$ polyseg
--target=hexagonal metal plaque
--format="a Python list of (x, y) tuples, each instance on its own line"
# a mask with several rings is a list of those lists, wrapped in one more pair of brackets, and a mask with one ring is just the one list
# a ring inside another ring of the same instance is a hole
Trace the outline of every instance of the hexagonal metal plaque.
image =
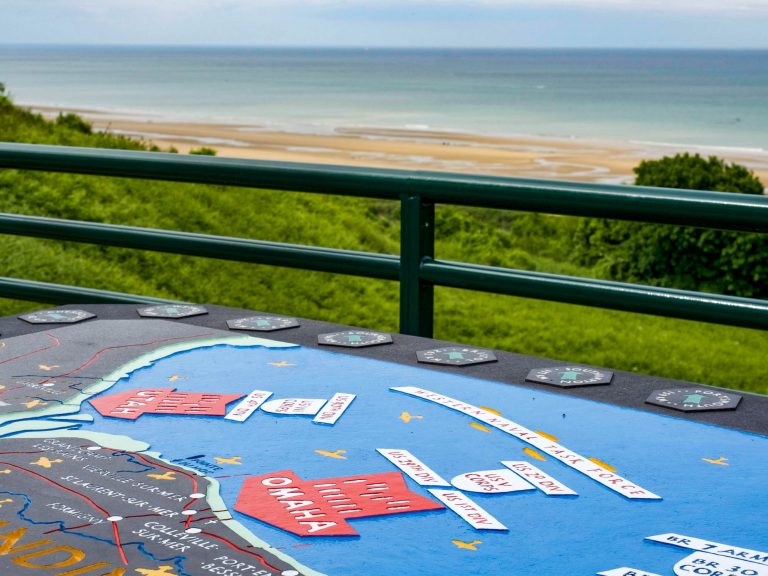
[(138, 312), (141, 317), (162, 318), (171, 318), (175, 319), (207, 314), (207, 309), (202, 306), (194, 305), (187, 305), (163, 304), (137, 309)]
[(658, 390), (654, 390), (645, 402), (651, 404), (685, 412), (725, 410), (736, 410), (743, 396), (702, 387), (690, 387), (688, 388), (677, 388)]
[(390, 334), (358, 330), (322, 334), (318, 335), (318, 343), (324, 345), (346, 347), (356, 348), (386, 344), (391, 344), (393, 341)]
[(31, 324), (74, 323), (96, 317), (96, 315), (90, 312), (83, 310), (67, 309), (65, 310), (47, 310), (35, 312), (19, 316), (19, 318)]
[(233, 330), (241, 330), (267, 332), (299, 327), (300, 323), (296, 318), (276, 316), (254, 316), (228, 320), (227, 323), (228, 327)]
[(577, 366), (565, 366), (561, 367), (538, 368), (530, 371), (526, 378), (527, 382), (535, 382), (565, 388), (579, 387), (584, 386), (608, 385), (612, 382), (613, 376), (613, 372), (605, 370), (601, 370)]
[(416, 352), (417, 361), (421, 363), (430, 363), (443, 365), (464, 366), (492, 362), (496, 362), (497, 359), (493, 351), (474, 348), (460, 347), (447, 347)]

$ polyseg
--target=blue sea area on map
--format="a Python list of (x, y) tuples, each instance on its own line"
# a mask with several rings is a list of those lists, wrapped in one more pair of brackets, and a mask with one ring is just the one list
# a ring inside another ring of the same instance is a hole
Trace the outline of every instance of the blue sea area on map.
[[(305, 480), (398, 470), (374, 449), (393, 448), (409, 450), (446, 479), (470, 471), (500, 469), (502, 460), (527, 460), (579, 493), (577, 497), (546, 497), (540, 490), (498, 495), (468, 495), (509, 528), (508, 532), (476, 531), (449, 510), (350, 520), (360, 537), (297, 537), (233, 511), (233, 516), (261, 538), (310, 567), (326, 574), (380, 576), (395, 574), (475, 574), (529, 576), (548, 574), (590, 574), (627, 565), (662, 574), (672, 574), (672, 566), (688, 554), (685, 550), (644, 541), (644, 537), (673, 532), (756, 550), (768, 550), (765, 513), (768, 508), (768, 438), (502, 383), (484, 381), (455, 374), (312, 349), (217, 346), (173, 355), (118, 382), (105, 395), (141, 388), (175, 387), (180, 391), (246, 394), (255, 389), (273, 391), (273, 398), (329, 398), (336, 392), (355, 393), (357, 398), (335, 426), (317, 425), (308, 416), (276, 416), (259, 410), (243, 423), (210, 417), (145, 415), (134, 421), (101, 417), (87, 402), (81, 411), (96, 418), (82, 429), (124, 435), (148, 442), (168, 460), (199, 456), (207, 462), (239, 456), (240, 464), (219, 464), (222, 497), (231, 511), (246, 476), (289, 469)], [(393, 386), (418, 386), (479, 406), (487, 406), (531, 430), (545, 431), (574, 452), (608, 463), (627, 479), (663, 497), (663, 501), (631, 501), (548, 456), (543, 462), (524, 454), (525, 443), (494, 428), (487, 432), (469, 425), (476, 420), (440, 405), (389, 390)], [(314, 450), (342, 451), (346, 459), (325, 457)], [(476, 551), (457, 547), (453, 541), (476, 542)], [(409, 488), (426, 497), (432, 496), (409, 478)], [(724, 456), (727, 466), (706, 462)], [(400, 417), (404, 411), (415, 417), (406, 423)]]

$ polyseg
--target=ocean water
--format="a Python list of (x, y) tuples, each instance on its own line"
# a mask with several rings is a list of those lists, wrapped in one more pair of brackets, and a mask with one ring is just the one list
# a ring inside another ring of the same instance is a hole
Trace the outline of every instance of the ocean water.
[(275, 49), (261, 48), (96, 47), (0, 46), (0, 77), (19, 103), (105, 110), (161, 119), (239, 123), (272, 129), (326, 133), (341, 127), (365, 127), (443, 130), (485, 134), (586, 138), (756, 149), (768, 149), (768, 51), (524, 50)]

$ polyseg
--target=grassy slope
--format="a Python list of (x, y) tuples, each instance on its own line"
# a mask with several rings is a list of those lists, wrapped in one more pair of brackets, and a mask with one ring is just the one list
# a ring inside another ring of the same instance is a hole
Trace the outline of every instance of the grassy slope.
[[(398, 206), (394, 203), (344, 199), (314, 195), (5, 170), (0, 172), (0, 211), (163, 228), (390, 253), (398, 252)], [(768, 349), (768, 333), (581, 307), (445, 289), (437, 289), (437, 337), (539, 355), (768, 393), (762, 361)], [(397, 330), (397, 285), (388, 282), (203, 259), (4, 236), (0, 260), (0, 275), (223, 304), (329, 320), (387, 330)], [(438, 211), (438, 254), (440, 258), (589, 276), (591, 271), (570, 264), (567, 250), (576, 219), (440, 207)], [(5, 104), (0, 105), (0, 140), (142, 149), (142, 143), (111, 136), (85, 134), (71, 127), (50, 123)], [(0, 315), (34, 308), (34, 304), (0, 300)]]

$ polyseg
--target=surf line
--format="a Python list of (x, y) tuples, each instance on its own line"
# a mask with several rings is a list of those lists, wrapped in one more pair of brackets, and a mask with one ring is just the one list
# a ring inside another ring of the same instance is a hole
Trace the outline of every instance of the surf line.
[(633, 483), (628, 480), (597, 465), (580, 455), (551, 440), (540, 435), (510, 420), (478, 407), (438, 393), (417, 387), (408, 386), (404, 387), (391, 387), (390, 390), (402, 393), (433, 402), (454, 410), (471, 416), (506, 433), (518, 438), (557, 459), (581, 473), (623, 496), (630, 499), (649, 500), (660, 500), (661, 497)]

